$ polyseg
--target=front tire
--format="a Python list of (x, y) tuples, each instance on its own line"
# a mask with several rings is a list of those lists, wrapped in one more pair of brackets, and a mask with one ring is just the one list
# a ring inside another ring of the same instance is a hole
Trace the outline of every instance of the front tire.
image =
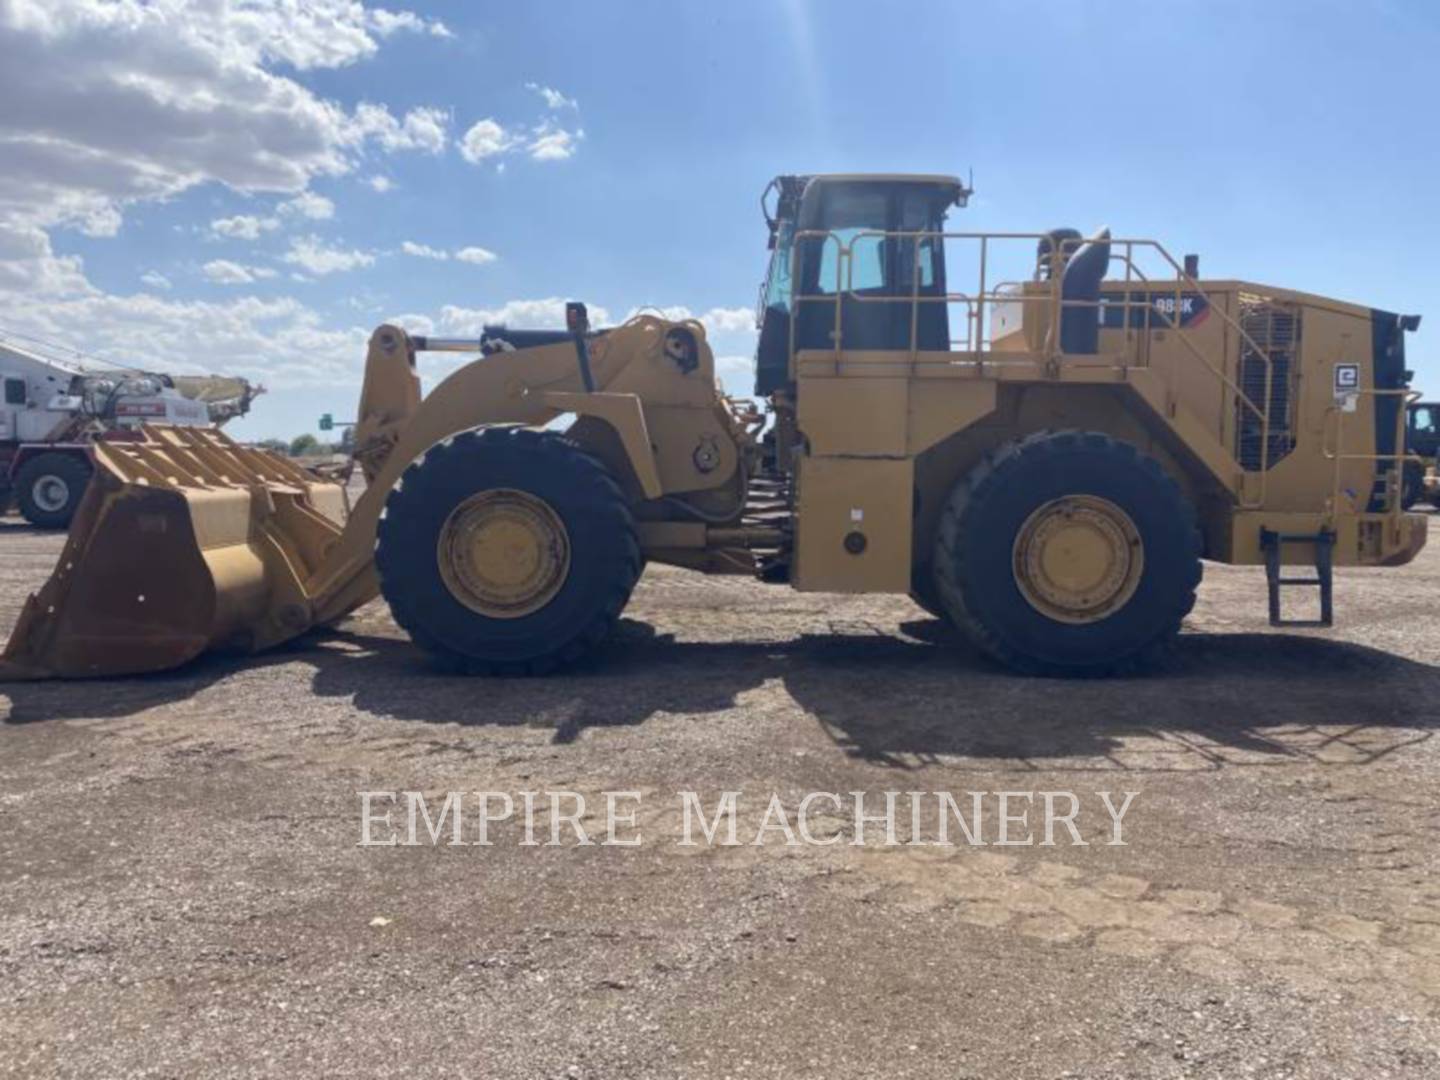
[(88, 462), (76, 454), (50, 452), (37, 455), (22, 466), (17, 475), (15, 485), (17, 501), (21, 514), (35, 527), (63, 529), (68, 527), (91, 479), (92, 469)]
[(537, 675), (578, 660), (608, 635), (628, 599), (643, 566), (634, 523), (619, 486), (603, 464), (558, 433), (498, 426), (465, 433), (434, 446), (409, 467), (388, 497), (378, 531), (376, 561), (382, 591), (397, 622), (445, 668), (474, 674)]
[(942, 515), (934, 558), (937, 589), (954, 622), (979, 648), (1006, 665), (1025, 673), (1080, 677), (1113, 674), (1153, 661), (1172, 641), (1193, 605), (1201, 574), (1201, 542), (1192, 505), (1159, 463), (1129, 445), (1101, 433), (1041, 432), (1003, 446), (954, 487)]

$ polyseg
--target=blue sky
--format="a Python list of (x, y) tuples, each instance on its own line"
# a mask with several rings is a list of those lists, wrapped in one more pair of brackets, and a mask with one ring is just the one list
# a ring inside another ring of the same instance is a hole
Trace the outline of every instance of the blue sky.
[[(1410, 345), (1420, 387), (1439, 394), (1437, 268), (1435, 57), (1440, 55), (1440, 6), (1420, 3), (649, 3), (412, 4), (387, 11), (321, 0), (296, 13), (266, 0), (209, 4), (12, 0), (0, 6), (0, 56), (12, 60), (0, 133), (19, 174), (0, 180), (0, 324), (131, 363), (240, 372), (272, 388), (233, 433), (250, 438), (311, 430), (319, 413), (353, 414), (367, 332), (385, 318), (459, 334), (489, 315), (537, 324), (555, 319), (560, 299), (583, 299), (617, 319), (638, 306), (682, 307), (707, 319), (728, 383), (743, 390), (754, 337), (746, 319), (767, 257), (757, 197), (776, 172), (973, 170), (978, 197), (951, 217), (954, 228), (1032, 231), (1063, 224), (1161, 239), (1172, 252), (1200, 252), (1205, 276), (1249, 278), (1428, 316)], [(421, 366), (440, 374), (450, 362), (435, 356)]]

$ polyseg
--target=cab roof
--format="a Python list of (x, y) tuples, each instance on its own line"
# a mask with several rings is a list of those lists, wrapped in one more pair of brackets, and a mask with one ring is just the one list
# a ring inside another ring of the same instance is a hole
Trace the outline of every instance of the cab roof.
[(844, 183), (909, 184), (934, 188), (947, 189), (953, 202), (963, 207), (973, 190), (960, 177), (938, 174), (837, 173), (833, 174), (816, 174), (803, 178), (810, 183)]
[(836, 173), (834, 174), (812, 174), (810, 180), (821, 181), (915, 183), (931, 185), (952, 186), (965, 189), (965, 183), (958, 177), (940, 174), (893, 174), (871, 173)]

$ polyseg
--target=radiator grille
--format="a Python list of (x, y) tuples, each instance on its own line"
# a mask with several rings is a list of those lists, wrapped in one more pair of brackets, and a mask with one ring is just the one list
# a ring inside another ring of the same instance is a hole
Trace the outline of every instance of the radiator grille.
[[(1240, 298), (1240, 325), (1250, 340), (1241, 339), (1237, 385), (1253, 406), (1268, 411), (1268, 440), (1264, 435), (1262, 419), (1240, 399), (1236, 400), (1237, 458), (1246, 471), (1256, 471), (1273, 465), (1291, 452), (1295, 445), (1294, 401), (1301, 328), (1300, 310), (1297, 306), (1278, 303), (1265, 297), (1242, 294)], [(1270, 367), (1270, 394), (1266, 403), (1266, 357)]]

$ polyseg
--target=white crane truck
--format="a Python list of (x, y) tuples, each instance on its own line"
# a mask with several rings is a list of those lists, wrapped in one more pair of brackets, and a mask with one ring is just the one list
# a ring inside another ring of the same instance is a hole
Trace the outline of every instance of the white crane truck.
[(97, 437), (146, 423), (198, 426), (218, 425), (246, 413), (259, 388), (242, 379), (223, 376), (171, 376), (116, 367), (105, 368), (77, 356), (72, 358), (42, 343), (2, 335), (0, 339), (0, 513), (15, 505), (30, 524), (48, 528), (67, 528), (92, 474), (91, 446)]

